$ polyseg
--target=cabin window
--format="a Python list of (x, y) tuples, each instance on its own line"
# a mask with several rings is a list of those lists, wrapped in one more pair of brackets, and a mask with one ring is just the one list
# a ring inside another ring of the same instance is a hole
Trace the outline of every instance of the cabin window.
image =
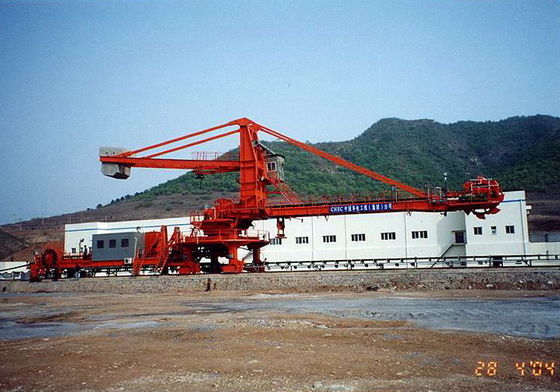
[(309, 237), (296, 237), (295, 242), (296, 240), (296, 244), (308, 244), (309, 242)]
[(323, 242), (325, 243), (329, 243), (336, 242), (336, 236), (334, 235), (327, 235), (323, 236)]
[(267, 166), (268, 171), (277, 171), (275, 170), (277, 169), (276, 162), (269, 162), (268, 161)]
[(282, 238), (271, 238), (270, 243), (270, 245), (281, 245), (282, 243)]
[(428, 238), (428, 232), (424, 230), (425, 231), (412, 231), (412, 239), (424, 239)]
[(454, 244), (464, 244), (465, 242), (465, 232), (463, 231), (456, 231), (455, 233), (454, 231), (455, 240)]
[(491, 226), (491, 232), (494, 236), (497, 232), (497, 227), (495, 226)]
[(351, 241), (355, 242), (364, 241), (365, 241), (365, 234), (351, 234)]
[(513, 234), (515, 233), (515, 229), (513, 225), (507, 225), (509, 226), (505, 226), (506, 233), (509, 234)]
[(381, 233), (381, 240), (395, 240), (396, 238), (396, 233), (394, 232), (384, 232), (386, 233)]
[(474, 235), (482, 235), (482, 227), (475, 227), (473, 229), (474, 231)]
[(116, 240), (114, 239), (110, 239), (109, 242), (109, 248), (115, 248), (116, 246)]
[(99, 249), (103, 249), (104, 247), (104, 240), (97, 240), (96, 245), (97, 248)]
[(127, 238), (123, 238), (125, 239), (121, 239), (121, 247), (124, 248), (129, 247), (129, 239)]

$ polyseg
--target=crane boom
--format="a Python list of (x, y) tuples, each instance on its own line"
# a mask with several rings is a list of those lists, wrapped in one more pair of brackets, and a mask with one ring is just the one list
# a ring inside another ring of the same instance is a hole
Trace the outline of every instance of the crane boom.
[[(119, 149), (103, 148), (100, 157), (104, 174), (117, 178), (128, 178), (131, 167), (190, 169), (199, 174), (207, 174), (239, 171), (240, 192), (238, 201), (220, 199), (215, 202), (214, 206), (191, 218), (193, 230), (190, 236), (181, 237), (180, 232), (174, 233), (173, 241), (168, 244), (169, 260), (165, 260), (165, 265), (178, 265), (180, 273), (195, 273), (199, 271), (198, 263), (201, 258), (209, 258), (216, 269), (222, 272), (238, 273), (242, 271), (244, 263), (238, 257), (238, 249), (243, 246), (253, 251), (254, 264), (260, 264), (260, 248), (268, 243), (268, 238), (252, 235), (248, 231), (254, 221), (272, 218), (278, 218), (279, 235), (283, 236), (284, 218), (308, 216), (360, 213), (376, 213), (400, 211), (426, 211), (433, 212), (464, 211), (482, 218), (487, 214), (494, 214), (499, 211), (498, 206), (504, 196), (497, 181), (481, 177), (465, 182), (462, 191), (442, 191), (429, 193), (397, 181), (296, 140), (246, 118), (241, 118), (227, 123), (146, 147), (131, 151)], [(284, 157), (275, 153), (260, 143), (258, 132), (263, 132), (343, 167), (400, 189), (412, 196), (368, 199), (328, 201), (319, 203), (303, 202), (284, 182)], [(189, 160), (156, 158), (161, 156), (239, 133), (239, 160)], [(150, 151), (219, 130), (220, 134), (158, 152)], [(275, 186), (286, 199), (286, 203), (271, 203), (269, 199), (270, 186)], [(229, 261), (227, 265), (218, 264), (218, 257), (227, 257)], [(234, 130), (222, 130), (236, 125)], [(149, 153), (144, 156), (137, 156), (142, 153)], [(168, 240), (162, 236), (162, 243)]]
[(203, 160), (166, 159), (141, 158), (127, 157), (119, 157), (118, 160), (114, 158), (101, 156), (100, 161), (104, 164), (116, 164), (116, 163), (130, 167), (155, 168), (178, 169), (182, 169), (199, 171), (228, 172), (239, 171), (240, 165), (239, 161)]

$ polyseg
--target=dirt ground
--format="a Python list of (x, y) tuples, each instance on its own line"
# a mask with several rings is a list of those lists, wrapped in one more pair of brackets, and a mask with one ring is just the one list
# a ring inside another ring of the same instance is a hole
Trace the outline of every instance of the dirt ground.
[[(334, 391), (560, 391), (560, 377), (557, 369), (551, 374), (551, 361), (558, 367), (560, 360), (560, 338), (540, 339), (491, 333), (478, 333), (420, 328), (410, 321), (365, 319), (277, 306), (276, 297), (288, 305), (310, 297), (324, 301), (382, 298), (388, 294), (381, 292), (354, 293), (275, 294), (213, 292), (197, 295), (38, 294), (32, 295), (4, 294), (0, 296), (0, 314), (5, 325), (11, 325), (0, 336), (0, 391)], [(402, 295), (408, 298), (513, 298), (544, 295), (560, 301), (560, 293), (485, 291), (445, 291), (424, 293), (407, 292)], [(476, 376), (475, 371), (480, 360), (484, 363)], [(544, 362), (532, 368), (528, 361)], [(496, 375), (492, 370), (494, 365), (488, 362), (497, 362)], [(515, 368), (523, 363), (524, 374)]]

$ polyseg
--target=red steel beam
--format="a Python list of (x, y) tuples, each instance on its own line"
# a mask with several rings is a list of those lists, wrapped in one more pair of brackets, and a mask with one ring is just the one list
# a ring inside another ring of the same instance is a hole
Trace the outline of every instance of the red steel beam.
[[(266, 208), (267, 215), (271, 218), (285, 217), (322, 216), (327, 216), (353, 214), (365, 214), (395, 212), (408, 212), (412, 211), (427, 212), (469, 211), (491, 209), (498, 206), (499, 202), (481, 202), (458, 201), (448, 200), (440, 202), (435, 202), (424, 199), (410, 199), (398, 201), (391, 200), (366, 202), (345, 202), (311, 205), (286, 205), (270, 206)], [(349, 209), (344, 209), (344, 207), (349, 207)]]
[(174, 152), (183, 149), (201, 144), (214, 140), (234, 134), (239, 132), (239, 129), (238, 129), (218, 135), (207, 138), (199, 141), (184, 145), (160, 152), (149, 155), (143, 158), (155, 158), (155, 157)]
[(338, 157), (286, 136), (278, 132), (264, 126), (255, 123), (262, 131), (307, 151), (331, 161), (338, 165), (387, 184), (392, 185), (413, 195), (427, 199), (428, 195), (423, 191), (418, 189), (404, 184), (373, 171), (369, 170)]
[(138, 153), (153, 149), (180, 141), (203, 134), (226, 127), (238, 125), (236, 120), (224, 124), (213, 127), (203, 130), (192, 133), (176, 138), (139, 149), (132, 151), (128, 151), (114, 156), (127, 157)]
[(186, 169), (209, 169), (222, 172), (239, 171), (240, 165), (239, 161), (201, 160), (166, 159), (142, 158), (111, 156), (103, 156), (99, 158), (102, 163), (123, 164), (132, 167), (155, 168)]

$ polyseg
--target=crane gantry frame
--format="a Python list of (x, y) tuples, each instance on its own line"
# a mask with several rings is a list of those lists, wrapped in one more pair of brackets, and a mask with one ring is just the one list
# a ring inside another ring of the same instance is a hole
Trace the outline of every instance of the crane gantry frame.
[[(145, 253), (135, 256), (133, 271), (138, 274), (142, 266), (150, 265), (163, 274), (170, 268), (178, 269), (180, 275), (200, 272), (200, 259), (210, 258), (210, 270), (215, 272), (238, 273), (244, 270), (244, 262), (238, 258), (238, 248), (245, 247), (253, 253), (253, 270), (264, 270), (259, 250), (269, 242), (265, 236), (252, 234), (249, 230), (254, 220), (277, 219), (278, 236), (284, 237), (284, 218), (340, 214), (415, 211), (445, 212), (462, 210), (482, 218), (487, 214), (496, 214), (504, 196), (497, 181), (481, 177), (465, 182), (462, 191), (442, 191), (429, 193), (397, 181), (296, 140), (246, 118), (242, 118), (226, 123), (132, 151), (120, 149), (102, 148), (99, 153), (104, 175), (120, 179), (128, 178), (132, 167), (179, 169), (191, 170), (198, 175), (231, 172), (239, 172), (239, 200), (217, 199), (213, 206), (191, 217), (192, 233), (184, 236), (177, 227), (169, 239), (165, 226), (159, 232), (147, 233)], [(285, 184), (283, 168), (284, 157), (273, 152), (261, 143), (258, 136), (260, 131), (348, 169), (377, 180), (408, 193), (410, 197), (393, 197), (382, 199), (341, 200), (316, 203), (304, 202)], [(239, 136), (239, 159), (168, 159), (161, 156), (182, 150), (235, 134)], [(88, 257), (66, 259), (60, 250), (45, 251), (36, 259), (34, 275), (39, 276), (49, 269), (80, 268), (96, 264)], [(275, 187), (286, 200), (282, 203), (269, 203), (270, 186)], [(195, 141), (188, 140), (215, 131), (222, 133)], [(187, 143), (157, 152), (152, 151), (179, 142)], [(227, 264), (218, 263), (221, 256), (229, 259)]]

